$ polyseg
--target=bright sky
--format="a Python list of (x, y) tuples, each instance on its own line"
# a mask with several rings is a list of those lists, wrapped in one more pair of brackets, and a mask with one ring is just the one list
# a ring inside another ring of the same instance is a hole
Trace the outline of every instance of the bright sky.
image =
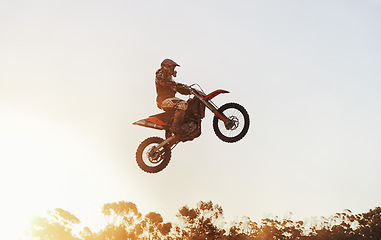
[[(304, 1), (300, 0), (214, 1), (90, 1), (80, 0), (58, 1), (44, 0), (36, 1), (2, 0), (0, 4), (0, 148), (1, 232), (10, 239), (12, 232), (21, 233), (30, 217), (58, 207), (69, 211), (94, 230), (103, 224), (101, 209), (103, 204), (121, 200), (134, 202), (143, 214), (153, 211), (161, 213), (166, 221), (174, 221), (178, 209), (184, 205), (194, 206), (198, 202), (211, 200), (223, 207), (228, 222), (247, 215), (255, 220), (276, 215), (282, 217), (292, 211), (295, 220), (319, 216), (328, 216), (348, 208), (355, 212), (364, 212), (381, 205), (381, 0), (342, 0)], [(132, 122), (159, 112), (155, 104), (154, 74), (163, 58), (171, 58), (180, 64), (177, 80), (187, 84), (198, 83), (208, 92), (221, 88), (232, 93), (216, 97), (215, 103), (237, 102), (246, 107), (252, 120), (248, 136), (234, 144), (224, 143), (215, 136), (212, 129), (212, 115), (209, 111), (203, 122), (203, 134), (196, 140), (179, 145), (174, 149), (172, 160), (164, 171), (154, 175), (147, 174), (140, 170), (135, 161), (136, 147), (147, 137), (165, 135), (160, 131), (133, 126)]]

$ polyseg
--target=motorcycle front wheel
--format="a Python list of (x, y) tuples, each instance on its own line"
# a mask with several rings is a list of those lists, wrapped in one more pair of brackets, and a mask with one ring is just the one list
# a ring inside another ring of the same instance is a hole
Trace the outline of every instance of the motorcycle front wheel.
[(218, 112), (226, 116), (229, 120), (225, 123), (221, 120), (218, 117), (214, 116), (213, 123), (213, 127), (214, 131), (218, 138), (225, 142), (231, 143), (236, 142), (240, 140), (245, 136), (248, 131), (250, 123), (249, 115), (244, 107), (236, 103), (228, 103), (221, 106), (218, 110)]
[(153, 150), (164, 140), (159, 137), (151, 137), (144, 140), (139, 146), (136, 153), (136, 160), (139, 167), (144, 171), (148, 173), (156, 173), (162, 171), (168, 164), (170, 160), (171, 156), (171, 151), (170, 147), (166, 145), (155, 151)]

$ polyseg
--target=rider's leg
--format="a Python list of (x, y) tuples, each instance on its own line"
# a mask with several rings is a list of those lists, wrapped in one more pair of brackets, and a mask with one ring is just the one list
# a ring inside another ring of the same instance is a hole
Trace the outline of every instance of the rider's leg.
[(174, 118), (172, 123), (170, 129), (172, 132), (181, 132), (180, 125), (181, 127), (181, 123), (185, 115), (185, 111), (183, 110), (177, 109), (174, 114)]
[(166, 110), (173, 109), (175, 110), (173, 122), (172, 123), (170, 129), (171, 132), (179, 133), (181, 134), (182, 132), (180, 127), (181, 125), (181, 123), (185, 115), (185, 112), (187, 108), (187, 102), (178, 98), (170, 98), (163, 101), (162, 105), (165, 109)]

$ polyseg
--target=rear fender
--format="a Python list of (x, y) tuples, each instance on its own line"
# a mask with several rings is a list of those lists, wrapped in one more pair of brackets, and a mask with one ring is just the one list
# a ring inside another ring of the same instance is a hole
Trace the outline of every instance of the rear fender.
[(138, 125), (141, 126), (155, 129), (162, 130), (166, 129), (166, 125), (167, 126), (162, 120), (161, 121), (158, 117), (154, 116), (147, 117), (149, 118), (139, 120), (133, 123), (134, 125)]
[(204, 99), (204, 100), (208, 101), (212, 99), (216, 96), (223, 93), (229, 93), (229, 91), (223, 90), (221, 89), (217, 89), (219, 90), (216, 90), (203, 97)]

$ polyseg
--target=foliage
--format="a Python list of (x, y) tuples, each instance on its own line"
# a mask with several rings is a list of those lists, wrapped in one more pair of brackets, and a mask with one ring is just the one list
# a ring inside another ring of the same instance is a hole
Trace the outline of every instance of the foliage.
[(74, 234), (73, 229), (81, 222), (74, 215), (60, 208), (50, 211), (46, 217), (35, 217), (31, 224), (31, 230), (29, 235), (32, 239), (51, 240), (120, 240), (124, 239), (177, 240), (181, 239), (192, 240), (223, 240), (306, 240), (350, 240), (381, 239), (381, 208), (377, 207), (361, 214), (353, 214), (349, 209), (328, 218), (322, 218), (320, 222), (312, 225), (308, 225), (302, 221), (294, 221), (289, 218), (282, 219), (278, 218), (266, 218), (257, 223), (247, 217), (228, 226), (224, 219), (222, 207), (214, 203), (200, 201), (195, 208), (184, 206), (179, 209), (177, 216), (180, 223), (176, 224), (165, 222), (159, 213), (151, 212), (143, 216), (138, 210), (136, 205), (131, 202), (120, 201), (115, 203), (108, 203), (103, 206), (102, 212), (108, 221), (107, 227), (94, 234), (87, 226), (78, 234)]
[(161, 215), (157, 213), (151, 212), (144, 216), (139, 212), (136, 205), (131, 202), (121, 201), (117, 203), (109, 203), (104, 205), (102, 212), (108, 219), (108, 224), (104, 230), (95, 235), (93, 239), (100, 239), (104, 240), (113, 239), (161, 239), (168, 235), (172, 227), (172, 223), (164, 223)]
[(47, 217), (33, 217), (31, 224), (31, 233), (30, 235), (34, 238), (48, 240), (52, 239), (57, 240), (73, 240), (80, 239), (73, 235), (72, 230), (73, 226), (81, 222), (80, 220), (70, 213), (62, 209), (58, 208), (53, 211), (49, 211)]
[(214, 205), (211, 201), (207, 202), (201, 201), (196, 208), (190, 208), (187, 206), (182, 207), (179, 211), (178, 217), (183, 224), (183, 227), (180, 232), (178, 232), (183, 239), (201, 240), (204, 239), (222, 239), (225, 233), (225, 230), (218, 227), (218, 225), (223, 219), (223, 212), (222, 208), (218, 205)]

